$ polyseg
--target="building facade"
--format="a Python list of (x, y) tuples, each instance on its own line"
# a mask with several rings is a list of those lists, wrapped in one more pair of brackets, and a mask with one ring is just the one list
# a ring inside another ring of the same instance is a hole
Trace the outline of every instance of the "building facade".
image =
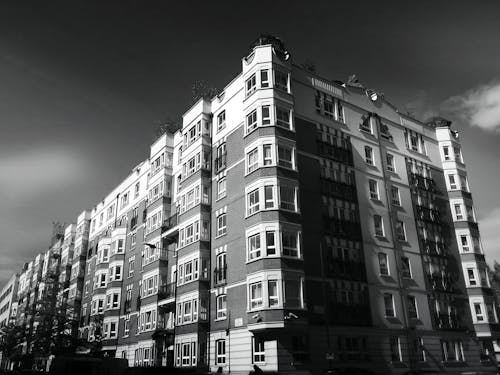
[[(261, 37), (242, 60), (241, 71), (216, 97), (199, 99), (183, 116), (181, 128), (175, 134), (165, 133), (152, 144), (149, 157), (134, 168), (126, 178), (89, 211), (84, 211), (50, 250), (59, 253), (57, 302), (71, 307), (71, 320), (78, 323), (78, 336), (89, 342), (89, 350), (127, 359), (130, 366), (171, 366), (245, 374), (257, 366), (263, 370), (297, 374), (318, 374), (333, 368), (361, 368), (380, 374), (425, 370), (452, 373), (497, 373), (491, 345), (498, 339), (498, 320), (458, 138), (447, 120), (436, 118), (424, 123), (398, 111), (384, 96), (351, 78), (347, 83), (328, 80), (292, 63), (292, 58), (278, 38)], [(30, 309), (52, 258), (49, 253), (27, 264), (20, 274), (18, 323), (30, 321)], [(76, 335), (76, 323), (67, 332)]]

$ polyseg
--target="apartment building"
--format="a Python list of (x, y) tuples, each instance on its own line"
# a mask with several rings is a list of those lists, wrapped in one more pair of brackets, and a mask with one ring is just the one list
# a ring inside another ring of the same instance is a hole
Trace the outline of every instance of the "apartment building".
[[(67, 306), (72, 321), (79, 321), (78, 336), (90, 342), (89, 350), (127, 359), (130, 366), (170, 366), (246, 374), (256, 366), (263, 370), (297, 374), (318, 374), (333, 368), (360, 368), (380, 374), (401, 374), (417, 370), (453, 373), (496, 373), (491, 343), (498, 339), (498, 318), (489, 281), (458, 136), (448, 121), (437, 117), (425, 123), (403, 114), (381, 94), (351, 78), (348, 82), (332, 81), (294, 64), (280, 39), (261, 36), (241, 62), (241, 71), (216, 97), (199, 99), (182, 117), (182, 127), (174, 134), (166, 133), (151, 145), (149, 157), (132, 169), (131, 173), (91, 209), (80, 214), (75, 224), (66, 227), (50, 250), (24, 266), (19, 278), (17, 324), (32, 322), (32, 304), (47, 290), (46, 275), (54, 273), (63, 287), (57, 290), (58, 306)], [(76, 333), (76, 324), (67, 332)]]
[[(0, 329), (13, 325), (15, 322), (17, 314), (17, 293), (19, 281), (19, 275), (16, 273), (11, 277), (7, 283), (2, 289), (0, 293)], [(4, 351), (0, 351), (0, 369), (10, 369), (10, 359), (6, 356)]]
[[(451, 372), (493, 370), (493, 359), (486, 354), (494, 335), (480, 341), (474, 332), (472, 312), (477, 307), (468, 303), (466, 283), (452, 215), (440, 145), (439, 119), (425, 124), (401, 113), (377, 91), (367, 89), (358, 82), (332, 82), (292, 64), (290, 56), (278, 40), (261, 38), (242, 62), (242, 71), (216, 98), (199, 100), (183, 117), (180, 176), (175, 174), (178, 211), (177, 229), (165, 229), (166, 237), (178, 236), (174, 363), (178, 367), (207, 367), (234, 373), (247, 373), (254, 364), (264, 370), (298, 373), (318, 373), (330, 367), (361, 367), (380, 373), (403, 373), (409, 370), (428, 369)], [(210, 250), (210, 283), (205, 274), (207, 246)], [(207, 305), (210, 311), (207, 329), (205, 312)], [(210, 295), (209, 303), (205, 300), (207, 284)]]
[(7, 326), (14, 322), (17, 315), (17, 293), (19, 281), (19, 275), (16, 273), (11, 277), (7, 283), (2, 289), (0, 293), (0, 327)]
[(449, 199), (449, 207), (453, 220), (453, 226), (461, 261), (461, 270), (464, 275), (474, 328), (483, 348), (483, 356), (493, 352), (491, 340), (499, 337), (499, 331), (497, 305), (494, 289), (490, 283), (490, 276), (481, 244), (479, 230), (474, 209), (472, 195), (470, 190), (458, 132), (450, 128), (451, 123), (443, 119), (439, 119), (435, 122), (437, 139), (439, 143), (441, 157)]

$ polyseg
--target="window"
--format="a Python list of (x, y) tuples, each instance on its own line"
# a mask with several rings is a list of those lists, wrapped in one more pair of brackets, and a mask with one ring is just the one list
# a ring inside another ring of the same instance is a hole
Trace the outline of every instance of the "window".
[(379, 265), (379, 269), (380, 275), (387, 276), (389, 275), (388, 259), (387, 254), (383, 253), (379, 253), (378, 255)]
[(291, 147), (287, 147), (282, 145), (278, 145), (278, 163), (279, 165), (290, 169), (294, 169), (293, 156), (293, 150)]
[(292, 353), (293, 361), (296, 362), (300, 362), (307, 361), (309, 358), (309, 348), (308, 337), (306, 336), (292, 336)]
[(219, 236), (226, 234), (227, 230), (226, 213), (223, 213), (217, 216), (217, 222), (216, 235)]
[(257, 111), (255, 110), (251, 111), (246, 117), (247, 134), (254, 130), (258, 126), (257, 119)]
[(454, 209), (457, 222), (464, 219), (462, 211), (461, 204), (454, 204)]
[(303, 308), (302, 293), (302, 279), (296, 277), (294, 278), (287, 278), (284, 282), (284, 290), (286, 306), (290, 308)]
[(477, 282), (474, 270), (473, 268), (468, 268), (467, 270), (467, 274), (470, 286), (476, 286), (477, 284)]
[(248, 96), (253, 93), (256, 89), (256, 77), (254, 73), (249, 79), (247, 79), (245, 87), (246, 87), (246, 96)]
[(466, 235), (460, 235), (460, 240), (462, 251), (467, 252), (470, 250), (468, 240), (468, 236)]
[(397, 221), (395, 222), (396, 236), (399, 241), (406, 241), (405, 225), (404, 224), (402, 221)]
[(293, 232), (283, 231), (282, 233), (282, 237), (283, 255), (286, 256), (297, 257), (299, 256), (298, 243), (298, 234), (297, 232)]
[(474, 310), (476, 319), (477, 322), (481, 322), (484, 321), (484, 317), (482, 309), (481, 303), (474, 303), (473, 306), (474, 306)]
[(131, 256), (128, 260), (128, 276), (129, 278), (133, 276), (134, 272), (135, 264), (135, 256)]
[(268, 306), (270, 307), (274, 307), (279, 305), (278, 286), (278, 281), (276, 280), (269, 280), (268, 283)]
[(269, 255), (275, 255), (276, 253), (276, 232), (274, 231), (266, 231), (266, 254)]
[(450, 160), (449, 148), (448, 146), (444, 146), (443, 149), (444, 160), (446, 161)]
[(459, 175), (460, 184), (461, 186), (461, 190), (464, 191), (468, 192), (469, 190), (466, 177), (461, 175)]
[(261, 257), (261, 246), (260, 233), (248, 237), (248, 242), (249, 258), (250, 260)]
[(258, 168), (258, 149), (257, 147), (247, 153), (247, 173), (250, 173), (254, 171)]
[(370, 133), (371, 135), (372, 131), (371, 116), (367, 116), (365, 115), (363, 120), (360, 124), (359, 126), (359, 130)]
[(408, 307), (408, 312), (409, 318), (414, 319), (418, 319), (417, 303), (416, 300), (415, 296), (408, 295), (407, 297)]
[(255, 309), (259, 308), (263, 306), (262, 284), (262, 282), (256, 282), (258, 283), (254, 283), (250, 284), (250, 309)]
[(226, 179), (225, 177), (220, 179), (217, 182), (217, 199), (220, 199), (226, 196)]
[(263, 145), (263, 165), (265, 166), (272, 165), (273, 161), (272, 149), (272, 145), (268, 144), (264, 144), (266, 145)]
[(276, 88), (286, 92), (288, 92), (288, 74), (278, 70), (273, 71), (275, 72), (274, 76), (275, 80), (274, 85)]
[(380, 123), (380, 136), (383, 138), (392, 142), (393, 140), (393, 138), (391, 134), (390, 133), (389, 128), (386, 124)]
[(465, 361), (462, 342), (459, 340), (441, 340), (442, 347), (443, 361), (447, 362), (450, 361), (458, 361), (460, 362)]
[(460, 148), (456, 146), (453, 147), (454, 153), (455, 161), (462, 163), (462, 157)]
[(261, 107), (262, 123), (262, 125), (270, 125), (271, 123), (270, 107), (269, 105), (265, 105)]
[(124, 251), (124, 240), (122, 239), (118, 239), (117, 242), (117, 253), (123, 253)]
[(375, 236), (380, 237), (384, 237), (384, 229), (382, 217), (379, 215), (374, 215), (373, 218), (374, 222)]
[(393, 299), (393, 295), (389, 293), (384, 293), (384, 301), (385, 313), (385, 317), (395, 317), (394, 303)]
[(267, 88), (270, 86), (269, 77), (269, 70), (261, 70), (260, 73), (260, 80), (261, 88)]
[(281, 127), (283, 127), (287, 129), (290, 129), (290, 110), (285, 109), (278, 107), (276, 107), (276, 112), (277, 120), (276, 124)]
[(137, 198), (139, 196), (140, 188), (140, 182), (138, 182), (135, 184), (134, 197), (135, 198)]
[(373, 153), (373, 149), (371, 147), (367, 146), (365, 146), (365, 160), (368, 165), (374, 165)]
[(225, 110), (222, 110), (217, 116), (217, 131), (219, 131), (225, 128), (226, 124), (226, 115)]
[(400, 206), (401, 204), (399, 190), (397, 187), (393, 186), (391, 186), (391, 200), (392, 204), (396, 206)]
[(377, 200), (379, 200), (379, 194), (378, 185), (377, 181), (370, 179), (368, 180), (369, 184), (369, 187), (370, 199)]
[(425, 353), (423, 340), (421, 337), (417, 337), (414, 341), (414, 348), (415, 356), (418, 362), (425, 362), (426, 360), (426, 353)]
[(247, 215), (251, 215), (255, 213), (259, 210), (259, 189), (257, 188), (247, 194)]
[(412, 278), (410, 266), (410, 261), (408, 257), (401, 257), (401, 273), (402, 277), (407, 278)]
[(291, 211), (297, 211), (296, 206), (296, 191), (295, 187), (291, 186), (282, 185), (279, 187), (280, 191), (280, 208)]
[(391, 154), (387, 153), (386, 155), (387, 169), (390, 172), (395, 172), (395, 165), (394, 156)]
[(226, 364), (226, 343), (224, 339), (220, 339), (222, 340), (216, 340), (216, 365)]
[(450, 186), (450, 190), (457, 190), (457, 184), (455, 179), (455, 175), (449, 174), (451, 175), (448, 175), (449, 182)]
[(225, 319), (227, 315), (227, 310), (226, 295), (221, 295), (217, 297), (216, 302), (216, 318), (219, 319)]
[(272, 185), (267, 185), (269, 186), (264, 186), (264, 193), (265, 209), (272, 209), (276, 206), (274, 198), (274, 189)]
[(400, 362), (402, 361), (402, 357), (399, 337), (395, 336), (392, 336), (389, 338), (390, 344), (391, 362)]
[(263, 339), (255, 337), (252, 337), (252, 345), (253, 359), (253, 363), (261, 363), (265, 362), (265, 347), (264, 343), (265, 343)]

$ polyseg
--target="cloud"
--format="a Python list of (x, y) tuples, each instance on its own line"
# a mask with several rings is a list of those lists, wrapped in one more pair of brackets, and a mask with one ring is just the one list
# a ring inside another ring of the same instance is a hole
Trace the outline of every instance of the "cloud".
[(479, 226), (483, 248), (488, 263), (492, 264), (494, 260), (500, 261), (500, 247), (497, 245), (500, 244), (500, 207), (497, 207), (488, 213), (486, 216), (479, 220)]
[(3, 176), (0, 188), (0, 194), (5, 194), (10, 201), (16, 201), (35, 198), (43, 195), (48, 192), (62, 188), (66, 185), (73, 183), (85, 177), (86, 163), (74, 152), (60, 148), (46, 147), (48, 148), (36, 149), (31, 150), (18, 154), (0, 155), (0, 175)]
[(494, 81), (474, 88), (461, 95), (451, 97), (441, 104), (442, 110), (458, 117), (464, 120), (472, 126), (475, 126), (487, 131), (500, 132), (500, 81)]

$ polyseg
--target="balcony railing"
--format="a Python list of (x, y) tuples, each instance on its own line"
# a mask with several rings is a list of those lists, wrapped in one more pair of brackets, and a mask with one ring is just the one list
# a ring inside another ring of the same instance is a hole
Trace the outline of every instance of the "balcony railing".
[(214, 271), (214, 284), (217, 285), (221, 285), (226, 284), (227, 269), (227, 265), (225, 265), (221, 268), (215, 268)]
[(159, 295), (159, 299), (166, 299), (171, 298), (175, 296), (176, 288), (176, 284), (177, 283), (173, 282), (171, 283), (163, 284), (159, 286), (158, 295)]

